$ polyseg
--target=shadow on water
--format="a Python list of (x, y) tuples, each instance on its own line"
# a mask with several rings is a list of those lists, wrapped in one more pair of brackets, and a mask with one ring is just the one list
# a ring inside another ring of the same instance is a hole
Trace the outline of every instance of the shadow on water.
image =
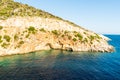
[(119, 80), (120, 78), (120, 67), (119, 69), (120, 63), (120, 54), (119, 56), (120, 51), (119, 47), (115, 48), (117, 49), (116, 52), (112, 53), (98, 53), (80, 52), (72, 52), (57, 50), (52, 50), (35, 52), (27, 54), (21, 55), (16, 55), (10, 56), (0, 57), (0, 80), (112, 80)]

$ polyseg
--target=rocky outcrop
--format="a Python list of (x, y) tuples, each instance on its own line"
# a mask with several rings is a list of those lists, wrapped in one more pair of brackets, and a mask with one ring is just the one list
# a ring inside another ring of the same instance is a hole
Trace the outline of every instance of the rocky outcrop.
[(42, 50), (57, 49), (63, 50), (78, 51), (86, 51), (109, 52), (113, 51), (113, 47), (111, 46), (107, 43), (107, 39), (101, 35), (99, 35), (90, 31), (88, 31), (76, 26), (72, 26), (72, 24), (70, 24), (61, 20), (50, 19), (46, 19), (38, 17), (16, 17), (14, 18), (10, 18), (6, 20), (0, 20), (0, 46), (0, 56), (6, 55), (17, 54), (26, 53), (34, 51)]

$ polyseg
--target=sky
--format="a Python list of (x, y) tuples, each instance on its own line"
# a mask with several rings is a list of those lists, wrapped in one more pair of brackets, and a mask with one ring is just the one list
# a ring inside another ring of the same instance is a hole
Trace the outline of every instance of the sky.
[(73, 22), (85, 28), (100, 34), (120, 34), (120, 0), (13, 0), (15, 1), (30, 5), (36, 8), (41, 9), (52, 14), (60, 17), (66, 20), (72, 21)]

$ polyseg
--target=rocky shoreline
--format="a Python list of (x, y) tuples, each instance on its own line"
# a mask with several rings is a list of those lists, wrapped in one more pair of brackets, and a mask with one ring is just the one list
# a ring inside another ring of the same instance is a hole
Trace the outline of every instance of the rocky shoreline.
[[(78, 51), (102, 52), (113, 52), (114, 50), (114, 48), (110, 45), (107, 42), (108, 38), (102, 35), (99, 35), (93, 32), (84, 30), (79, 27), (75, 27), (68, 23), (60, 21), (59, 19), (59, 23), (55, 24), (58, 20), (54, 21), (51, 25), (51, 22), (49, 22), (49, 19), (45, 20), (39, 17), (38, 18), (38, 19), (33, 17), (14, 17), (16, 18), (12, 18), (5, 20), (0, 20), (0, 27), (1, 25), (0, 32), (0, 56), (16, 54), (21, 54), (35, 51), (44, 50), (56, 49), (61, 50)], [(55, 25), (55, 29), (51, 26)], [(63, 27), (63, 28), (58, 25), (63, 25)], [(22, 21), (18, 24), (16, 23), (20, 21)], [(39, 21), (34, 22), (36, 19)], [(32, 26), (31, 23), (34, 23)], [(32, 22), (29, 23), (29, 20), (30, 21)], [(66, 28), (64, 28), (65, 27), (66, 25)], [(26, 22), (27, 20), (28, 22)], [(46, 27), (45, 25), (46, 23)], [(42, 22), (43, 21), (45, 22)]]

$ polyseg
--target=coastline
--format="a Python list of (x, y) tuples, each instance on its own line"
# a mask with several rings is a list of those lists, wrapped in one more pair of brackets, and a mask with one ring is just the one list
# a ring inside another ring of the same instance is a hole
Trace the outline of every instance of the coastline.
[[(10, 18), (6, 20), (1, 20), (0, 23), (1, 28), (0, 30), (0, 34), (2, 34), (0, 39), (1, 43), (0, 51), (0, 55), (9, 55), (19, 53), (27, 53), (40, 50), (46, 50), (55, 49), (73, 51), (87, 51), (104, 52), (113, 52), (114, 50), (112, 46), (107, 43), (107, 41), (110, 39), (102, 35), (100, 35), (88, 30), (84, 30), (84, 29), (80, 27), (76, 27), (71, 24), (68, 23), (61, 20), (49, 19), (47, 19), (39, 17), (16, 17), (14, 18)], [(56, 27), (53, 27), (54, 26)]]

